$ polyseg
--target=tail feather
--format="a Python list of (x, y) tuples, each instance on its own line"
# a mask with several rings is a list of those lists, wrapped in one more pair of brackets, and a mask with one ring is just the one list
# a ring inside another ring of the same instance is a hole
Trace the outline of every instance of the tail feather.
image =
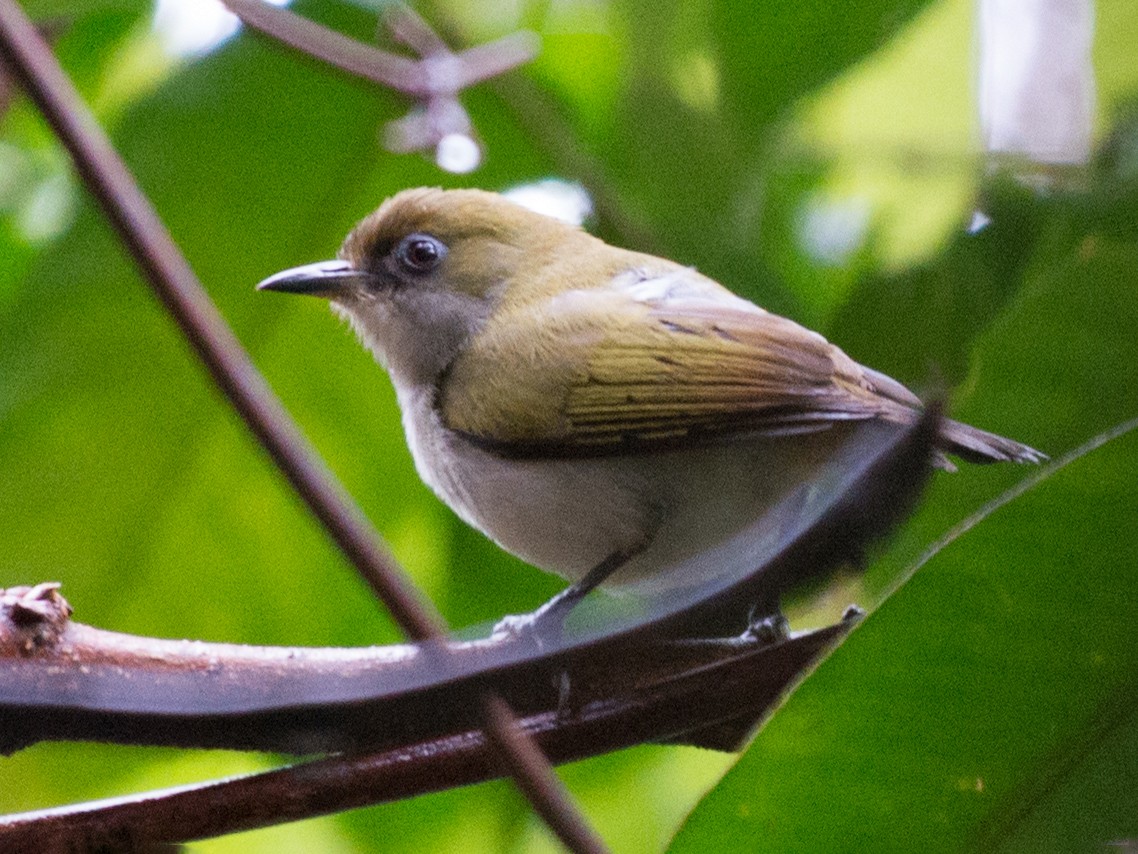
[[(944, 454), (949, 453), (971, 463), (987, 463), (998, 462), (1039, 463), (1047, 459), (1047, 455), (1021, 443), (944, 417), (941, 422), (939, 441), (941, 452), (934, 461), (938, 467), (950, 470), (956, 469)], [(878, 416), (908, 424), (917, 417), (922, 407), (921, 401), (906, 387), (886, 375), (863, 366), (857, 366), (879, 401), (883, 398), (899, 406), (889, 407)]]
[(945, 419), (941, 425), (940, 439), (943, 450), (969, 462), (978, 463), (985, 463), (1011, 461), (1021, 463), (1039, 463), (1047, 459), (1047, 455), (1021, 443), (950, 419)]

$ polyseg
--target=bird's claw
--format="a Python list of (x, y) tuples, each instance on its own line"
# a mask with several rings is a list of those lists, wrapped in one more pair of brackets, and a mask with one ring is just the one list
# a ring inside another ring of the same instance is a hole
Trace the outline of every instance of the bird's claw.
[(777, 613), (751, 621), (742, 636), (746, 640), (758, 643), (763, 646), (769, 646), (777, 644), (789, 639), (790, 635), (789, 622), (783, 614)]
[(547, 645), (561, 639), (563, 626), (563, 615), (549, 611), (543, 607), (526, 614), (507, 615), (499, 620), (494, 626), (490, 635), (490, 640), (498, 642), (516, 642), (533, 644), (539, 652), (544, 651)]

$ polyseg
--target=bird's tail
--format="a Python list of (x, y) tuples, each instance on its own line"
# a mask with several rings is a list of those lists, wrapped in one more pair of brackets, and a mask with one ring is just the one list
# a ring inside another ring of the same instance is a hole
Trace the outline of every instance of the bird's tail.
[(950, 419), (944, 419), (941, 424), (940, 442), (944, 451), (974, 463), (985, 463), (1011, 461), (1022, 463), (1039, 463), (1047, 459), (1047, 455), (1021, 443)]

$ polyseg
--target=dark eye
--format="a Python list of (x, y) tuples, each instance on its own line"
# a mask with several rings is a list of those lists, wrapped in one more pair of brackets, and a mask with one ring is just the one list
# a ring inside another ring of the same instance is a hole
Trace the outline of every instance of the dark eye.
[(395, 250), (395, 258), (404, 269), (413, 273), (423, 273), (430, 272), (438, 266), (446, 255), (446, 246), (436, 238), (430, 235), (416, 233), (407, 236), (398, 245)]

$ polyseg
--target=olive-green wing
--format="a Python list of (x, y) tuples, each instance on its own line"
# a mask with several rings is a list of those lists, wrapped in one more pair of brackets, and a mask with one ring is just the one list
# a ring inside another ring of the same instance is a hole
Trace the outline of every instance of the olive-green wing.
[(440, 410), (446, 425), (499, 452), (531, 456), (591, 455), (749, 435), (773, 435), (821, 430), (835, 422), (876, 418), (905, 423), (913, 419), (920, 401), (896, 382), (861, 367), (819, 335), (734, 297), (688, 270), (698, 287), (677, 297), (642, 298), (622, 289), (566, 293), (539, 307), (494, 319), (451, 368), (440, 395)]

